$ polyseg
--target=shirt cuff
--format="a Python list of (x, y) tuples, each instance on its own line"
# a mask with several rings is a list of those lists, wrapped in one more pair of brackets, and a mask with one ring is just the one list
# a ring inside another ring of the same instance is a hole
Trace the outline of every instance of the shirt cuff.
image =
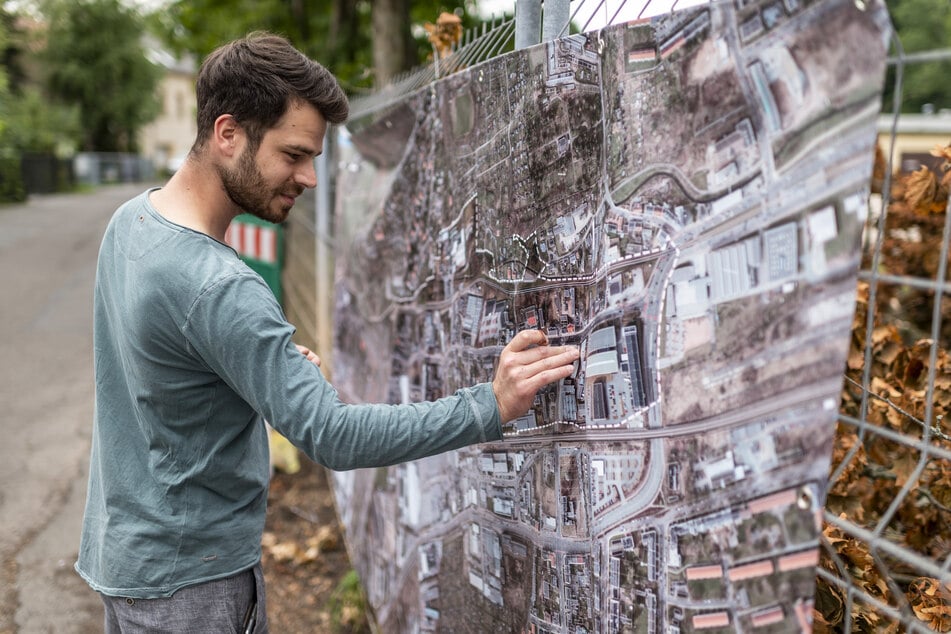
[(497, 401), (491, 383), (481, 383), (467, 389), (461, 390), (468, 403), (475, 418), (480, 424), (482, 435), (480, 442), (485, 442), (501, 440), (503, 436), (502, 431), (500, 414)]

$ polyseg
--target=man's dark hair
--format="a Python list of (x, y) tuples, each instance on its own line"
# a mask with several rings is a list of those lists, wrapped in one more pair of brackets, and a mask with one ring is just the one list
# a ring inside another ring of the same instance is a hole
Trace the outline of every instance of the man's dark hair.
[(294, 100), (311, 104), (329, 123), (342, 124), (348, 117), (349, 107), (347, 98), (334, 76), (323, 66), (308, 58), (282, 37), (264, 32), (255, 32), (219, 47), (205, 59), (199, 71), (196, 86), (197, 108), (197, 130), (196, 147), (200, 148), (211, 135), (215, 120), (223, 114), (231, 114), (247, 134), (252, 147), (257, 147), (267, 130), (274, 127)]

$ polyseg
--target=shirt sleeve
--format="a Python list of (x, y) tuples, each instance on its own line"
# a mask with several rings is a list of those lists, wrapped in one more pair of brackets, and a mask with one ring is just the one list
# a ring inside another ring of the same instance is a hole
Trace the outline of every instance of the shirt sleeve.
[(497, 403), (490, 384), (479, 384), (435, 401), (400, 405), (343, 403), (317, 367), (298, 351), (291, 340), (295, 330), (286, 319), (268, 287), (253, 272), (228, 275), (205, 290), (189, 310), (183, 330), (187, 341), (203, 362), (246, 402), (314, 461), (336, 470), (390, 465), (502, 438), (501, 423)]

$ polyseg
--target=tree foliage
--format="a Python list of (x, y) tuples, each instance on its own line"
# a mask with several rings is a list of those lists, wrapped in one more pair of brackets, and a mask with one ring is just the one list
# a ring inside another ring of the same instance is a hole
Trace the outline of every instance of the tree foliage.
[(19, 17), (18, 13), (7, 10), (0, 4), (0, 74), (4, 75), (8, 86), (12, 90), (17, 90), (26, 81), (26, 74), (23, 63), (25, 55), (26, 35), (18, 28), (17, 23)]
[[(887, 4), (893, 24), (906, 54), (944, 49), (951, 45), (951, 3), (946, 0), (888, 0)], [(951, 84), (946, 80), (951, 74), (951, 60), (907, 63), (903, 70), (903, 82), (901, 111), (906, 112), (920, 112), (925, 104), (930, 104), (936, 109), (951, 108)], [(887, 85), (894, 86), (895, 69), (890, 67)], [(887, 110), (891, 108), (891, 94), (887, 94), (884, 103)]]
[[(5, 65), (0, 65), (0, 202), (23, 200), (25, 193), (19, 173), (19, 158), (13, 154), (6, 138), (10, 129), (10, 115), (9, 111), (10, 93), (7, 71)], [(0, 51), (6, 51), (9, 40), (9, 32), (5, 20), (0, 20)]]
[(74, 150), (79, 133), (78, 107), (52, 102), (42, 90), (42, 86), (30, 81), (25, 70), (26, 58), (31, 41), (27, 34), (17, 26), (18, 15), (0, 9), (0, 148), (5, 148), (9, 151), (51, 153), (65, 155)]
[(78, 108), (82, 129), (82, 145), (84, 149), (100, 151), (135, 151), (137, 132), (158, 114), (160, 106), (156, 89), (161, 77), (161, 69), (148, 59), (141, 38), (145, 26), (141, 17), (118, 0), (49, 0), (43, 6), (49, 25), (47, 45), (44, 57), (49, 69), (48, 87), (52, 95), (64, 103), (73, 104)]
[(10, 96), (9, 75), (6, 62), (7, 56), (7, 51), (10, 46), (10, 32), (8, 16), (0, 6), (0, 51), (3, 55), (2, 59), (4, 63), (0, 64), (0, 148), (5, 144), (3, 142), (5, 130), (9, 127), (9, 108)]
[(26, 86), (10, 99), (6, 112), (9, 125), (5, 135), (0, 131), (0, 137), (4, 138), (8, 146), (27, 152), (35, 152), (66, 156), (74, 153), (77, 140), (82, 138), (78, 107), (51, 103), (36, 86)]
[[(403, 71), (426, 61), (433, 50), (421, 25), (436, 20), (441, 11), (461, 12), (466, 27), (477, 24), (473, 12), (476, 3), (471, 0), (388, 0), (384, 2), (376, 0), (174, 0), (168, 7), (150, 18), (168, 44), (176, 53), (190, 52), (201, 59), (219, 45), (255, 30), (267, 30), (285, 36), (306, 54), (326, 66), (336, 75), (349, 94), (372, 88), (377, 77), (373, 55), (374, 40), (381, 38), (401, 38), (391, 49), (408, 51), (399, 65)], [(374, 26), (373, 11), (397, 10), (393, 18)]]

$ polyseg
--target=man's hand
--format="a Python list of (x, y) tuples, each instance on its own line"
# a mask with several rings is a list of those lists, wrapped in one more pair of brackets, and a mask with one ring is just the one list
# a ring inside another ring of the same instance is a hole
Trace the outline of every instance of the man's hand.
[(319, 356), (313, 352), (309, 349), (299, 344), (294, 344), (300, 353), (304, 355), (306, 359), (314, 364), (319, 367), (321, 363)]
[(574, 346), (549, 346), (547, 337), (541, 330), (525, 330), (518, 333), (503, 349), (492, 385), (499, 407), (502, 423), (508, 422), (525, 413), (531, 405), (538, 390), (545, 385), (570, 376), (574, 371), (573, 363), (579, 358), (579, 349)]

